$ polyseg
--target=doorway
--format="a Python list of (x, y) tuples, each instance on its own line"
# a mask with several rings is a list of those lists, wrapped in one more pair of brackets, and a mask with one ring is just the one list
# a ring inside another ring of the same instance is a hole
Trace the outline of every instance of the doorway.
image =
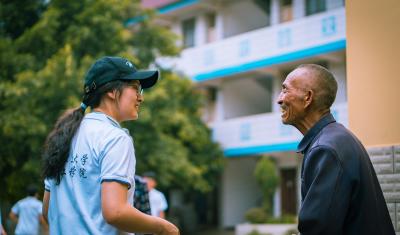
[(296, 176), (296, 169), (294, 168), (290, 168), (288, 169), (282, 169), (280, 170), (281, 182), (281, 205), (282, 215), (289, 214), (294, 216), (297, 212), (297, 197)]

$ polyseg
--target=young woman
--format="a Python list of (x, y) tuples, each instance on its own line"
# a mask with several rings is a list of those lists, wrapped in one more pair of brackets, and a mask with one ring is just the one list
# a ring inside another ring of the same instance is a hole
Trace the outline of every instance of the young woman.
[[(81, 107), (68, 111), (60, 117), (52, 131), (47, 138), (44, 150), (44, 165), (43, 172), (45, 179), (45, 192), (43, 200), (43, 215), (48, 220), (51, 234), (118, 234), (122, 232), (141, 232), (165, 235), (169, 234), (174, 235), (179, 234), (178, 229), (172, 224), (165, 220), (142, 213), (133, 207), (134, 178), (136, 162), (133, 141), (126, 129), (121, 128), (120, 122), (137, 119), (139, 108), (144, 99), (142, 93), (142, 89), (149, 88), (157, 82), (158, 76), (158, 71), (137, 71), (131, 62), (123, 58), (117, 57), (103, 57), (94, 63), (88, 72), (85, 79), (83, 100)], [(91, 107), (92, 113), (84, 115), (86, 107)]]

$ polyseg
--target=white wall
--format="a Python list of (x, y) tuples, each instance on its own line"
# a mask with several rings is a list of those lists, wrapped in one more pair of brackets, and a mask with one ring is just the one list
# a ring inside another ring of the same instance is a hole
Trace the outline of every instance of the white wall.
[(301, 18), (305, 16), (305, 0), (295, 0), (292, 2), (293, 6), (293, 16), (294, 20), (297, 19)]
[(207, 31), (207, 27), (206, 18), (204, 14), (203, 14), (196, 16), (195, 31), (195, 46), (200, 46), (206, 43)]
[(334, 104), (338, 104), (342, 103), (347, 102), (347, 89), (346, 82), (347, 84), (346, 77), (346, 68), (345, 61), (340, 61), (342, 62), (332, 63), (334, 62), (329, 63), (329, 70), (332, 72), (336, 79), (338, 84), (338, 90)]
[(271, 112), (271, 93), (252, 78), (245, 78), (240, 79), (236, 80), (230, 80), (225, 83), (222, 88), (223, 95), (224, 99), (224, 119), (262, 113)]
[(269, 22), (268, 17), (262, 10), (251, 1), (247, 0), (248, 1), (240, 1), (229, 5), (224, 8), (221, 12), (223, 16), (224, 34), (224, 38), (239, 34), (240, 33), (245, 32), (264, 27), (266, 27), (268, 22)]
[(262, 202), (262, 194), (253, 175), (257, 158), (253, 157), (246, 157), (242, 158), (233, 158), (227, 159), (227, 163), (225, 166), (222, 178), (222, 187), (220, 195), (221, 203), (220, 219), (222, 227), (232, 227), (237, 224), (244, 222), (244, 214), (249, 208), (260, 206)]
[(280, 10), (279, 3), (280, 0), (271, 0), (271, 25), (274, 25), (279, 24), (279, 13), (280, 15), (279, 10)]

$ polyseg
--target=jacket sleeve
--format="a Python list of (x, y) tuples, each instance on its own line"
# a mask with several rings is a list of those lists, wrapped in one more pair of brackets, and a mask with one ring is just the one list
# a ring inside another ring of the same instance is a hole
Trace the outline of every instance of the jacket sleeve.
[(323, 146), (319, 146), (312, 149), (306, 157), (304, 162), (302, 178), (302, 185), (303, 199), (301, 208), (299, 214), (299, 223), (298, 227), (301, 234), (306, 235), (322, 234), (327, 235), (342, 234), (343, 222), (345, 218), (350, 199), (351, 190), (350, 185), (344, 174), (342, 165), (336, 153), (333, 149)]

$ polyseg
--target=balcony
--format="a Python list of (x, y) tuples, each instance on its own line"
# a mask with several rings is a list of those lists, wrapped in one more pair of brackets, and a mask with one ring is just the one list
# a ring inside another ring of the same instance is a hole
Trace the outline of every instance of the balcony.
[(180, 58), (172, 59), (163, 58), (159, 61), (161, 65), (172, 67), (186, 74), (194, 80), (198, 82), (231, 75), (252, 70), (314, 56), (344, 49), (346, 47), (345, 34), (345, 9), (344, 7), (326, 12), (298, 19), (293, 21), (259, 29), (221, 40), (201, 46), (196, 47), (183, 50)]
[[(298, 130), (291, 126), (283, 125), (281, 121), (280, 113), (269, 113), (265, 114), (261, 114), (226, 120), (227, 121), (216, 122), (212, 124), (213, 134), (214, 140), (220, 143), (224, 151), (225, 157), (232, 157), (244, 155), (253, 155), (271, 152), (286, 151), (294, 151), (302, 137), (302, 136)], [(341, 103), (343, 104), (334, 105), (331, 110), (336, 120), (346, 126), (348, 125), (348, 118), (347, 103)]]

